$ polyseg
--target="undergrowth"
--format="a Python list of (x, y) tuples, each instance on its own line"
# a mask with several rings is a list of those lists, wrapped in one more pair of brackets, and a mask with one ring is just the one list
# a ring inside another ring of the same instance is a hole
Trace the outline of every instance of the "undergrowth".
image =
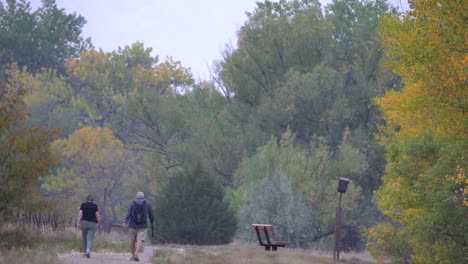
[[(60, 263), (57, 254), (73, 251), (81, 251), (82, 244), (81, 239), (81, 232), (75, 228), (66, 228), (62, 230), (54, 230), (50, 228), (20, 227), (7, 226), (0, 230), (0, 264), (7, 263), (30, 263), (39, 264), (43, 263), (50, 264)], [(129, 244), (128, 237), (122, 233), (101, 233), (97, 232), (95, 236), (93, 251), (98, 252), (127, 252)]]

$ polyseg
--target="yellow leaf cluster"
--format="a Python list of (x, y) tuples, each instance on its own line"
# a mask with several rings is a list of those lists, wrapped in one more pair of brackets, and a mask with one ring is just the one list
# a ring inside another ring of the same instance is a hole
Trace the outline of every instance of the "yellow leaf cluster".
[(397, 135), (404, 137), (410, 137), (419, 135), (425, 131), (430, 130), (440, 137), (459, 138), (465, 138), (468, 122), (466, 110), (468, 106), (467, 75), (468, 61), (467, 57), (466, 24), (463, 16), (468, 12), (467, 5), (460, 1), (414, 1), (415, 9), (407, 14), (404, 21), (388, 17), (384, 19), (384, 26), (381, 32), (386, 52), (389, 57), (389, 65), (395, 72), (401, 76), (405, 84), (403, 91), (399, 92), (390, 92), (375, 101), (384, 114), (384, 117), (389, 129), (398, 131)]

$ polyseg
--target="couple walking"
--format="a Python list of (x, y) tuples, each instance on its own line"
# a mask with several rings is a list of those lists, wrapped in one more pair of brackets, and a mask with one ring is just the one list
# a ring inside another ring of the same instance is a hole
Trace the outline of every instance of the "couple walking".
[[(144, 192), (138, 192), (134, 201), (130, 205), (125, 216), (123, 226), (125, 227), (129, 227), (130, 241), (130, 252), (132, 256), (130, 260), (139, 261), (138, 254), (140, 251), (142, 246), (142, 242), (146, 239), (148, 223), (146, 222), (148, 217), (150, 221), (151, 227), (153, 230), (154, 217), (152, 207), (150, 203), (144, 199)], [(85, 257), (90, 258), (90, 254), (92, 247), (95, 233), (100, 222), (100, 216), (97, 205), (93, 202), (94, 200), (93, 195), (88, 195), (85, 203), (81, 204), (78, 219), (77, 227), (82, 230), (82, 245)]]

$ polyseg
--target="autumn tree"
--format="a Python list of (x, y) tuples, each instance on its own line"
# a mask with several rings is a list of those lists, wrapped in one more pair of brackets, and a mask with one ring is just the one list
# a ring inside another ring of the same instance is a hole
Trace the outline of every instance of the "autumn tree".
[(50, 149), (49, 144), (54, 135), (53, 131), (44, 129), (40, 126), (24, 127), (24, 121), (29, 113), (24, 102), (24, 96), (26, 91), (20, 80), (31, 77), (26, 73), (13, 66), (7, 71), (9, 78), (4, 87), (0, 87), (0, 217), (0, 222), (11, 220), (12, 212), (20, 209), (24, 211), (34, 210), (38, 210), (41, 199), (39, 188), (39, 177), (47, 173), (50, 167), (55, 165), (55, 160)]
[(375, 255), (392, 256), (396, 263), (460, 263), (466, 261), (468, 202), (466, 169), (467, 165), (466, 157), (467, 91), (466, 19), (467, 5), (462, 1), (412, 1), (411, 10), (400, 18), (384, 17), (381, 33), (384, 40), (385, 51), (389, 58), (388, 65), (403, 78), (406, 87), (400, 92), (390, 91), (385, 96), (376, 99), (376, 103), (382, 111), (385, 119), (386, 127), (382, 129), (383, 141), (387, 148), (387, 166), (383, 185), (376, 194), (379, 199), (379, 207), (384, 214), (389, 217), (389, 222), (380, 224), (369, 231), (371, 253)]
[(58, 157), (61, 158), (61, 165), (53, 170), (52, 173), (43, 179), (43, 188), (52, 194), (63, 198), (64, 211), (66, 216), (74, 216), (75, 212), (73, 205), (79, 204), (88, 193), (94, 194), (96, 200), (100, 207), (100, 211), (103, 216), (104, 221), (115, 219), (120, 219), (120, 217), (126, 209), (124, 199), (120, 192), (122, 191), (122, 182), (130, 177), (132, 173), (134, 161), (132, 154), (124, 149), (123, 143), (115, 137), (110, 129), (106, 128), (99, 128), (83, 127), (64, 139), (57, 140), (52, 144), (52, 148)]

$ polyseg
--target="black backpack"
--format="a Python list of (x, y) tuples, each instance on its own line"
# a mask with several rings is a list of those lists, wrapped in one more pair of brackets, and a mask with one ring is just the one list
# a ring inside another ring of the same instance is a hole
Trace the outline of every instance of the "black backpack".
[(142, 224), (146, 223), (146, 216), (144, 208), (145, 210), (146, 201), (142, 201), (144, 202), (140, 204), (135, 202), (134, 204), (134, 208), (132, 212), (132, 222), (136, 224)]

